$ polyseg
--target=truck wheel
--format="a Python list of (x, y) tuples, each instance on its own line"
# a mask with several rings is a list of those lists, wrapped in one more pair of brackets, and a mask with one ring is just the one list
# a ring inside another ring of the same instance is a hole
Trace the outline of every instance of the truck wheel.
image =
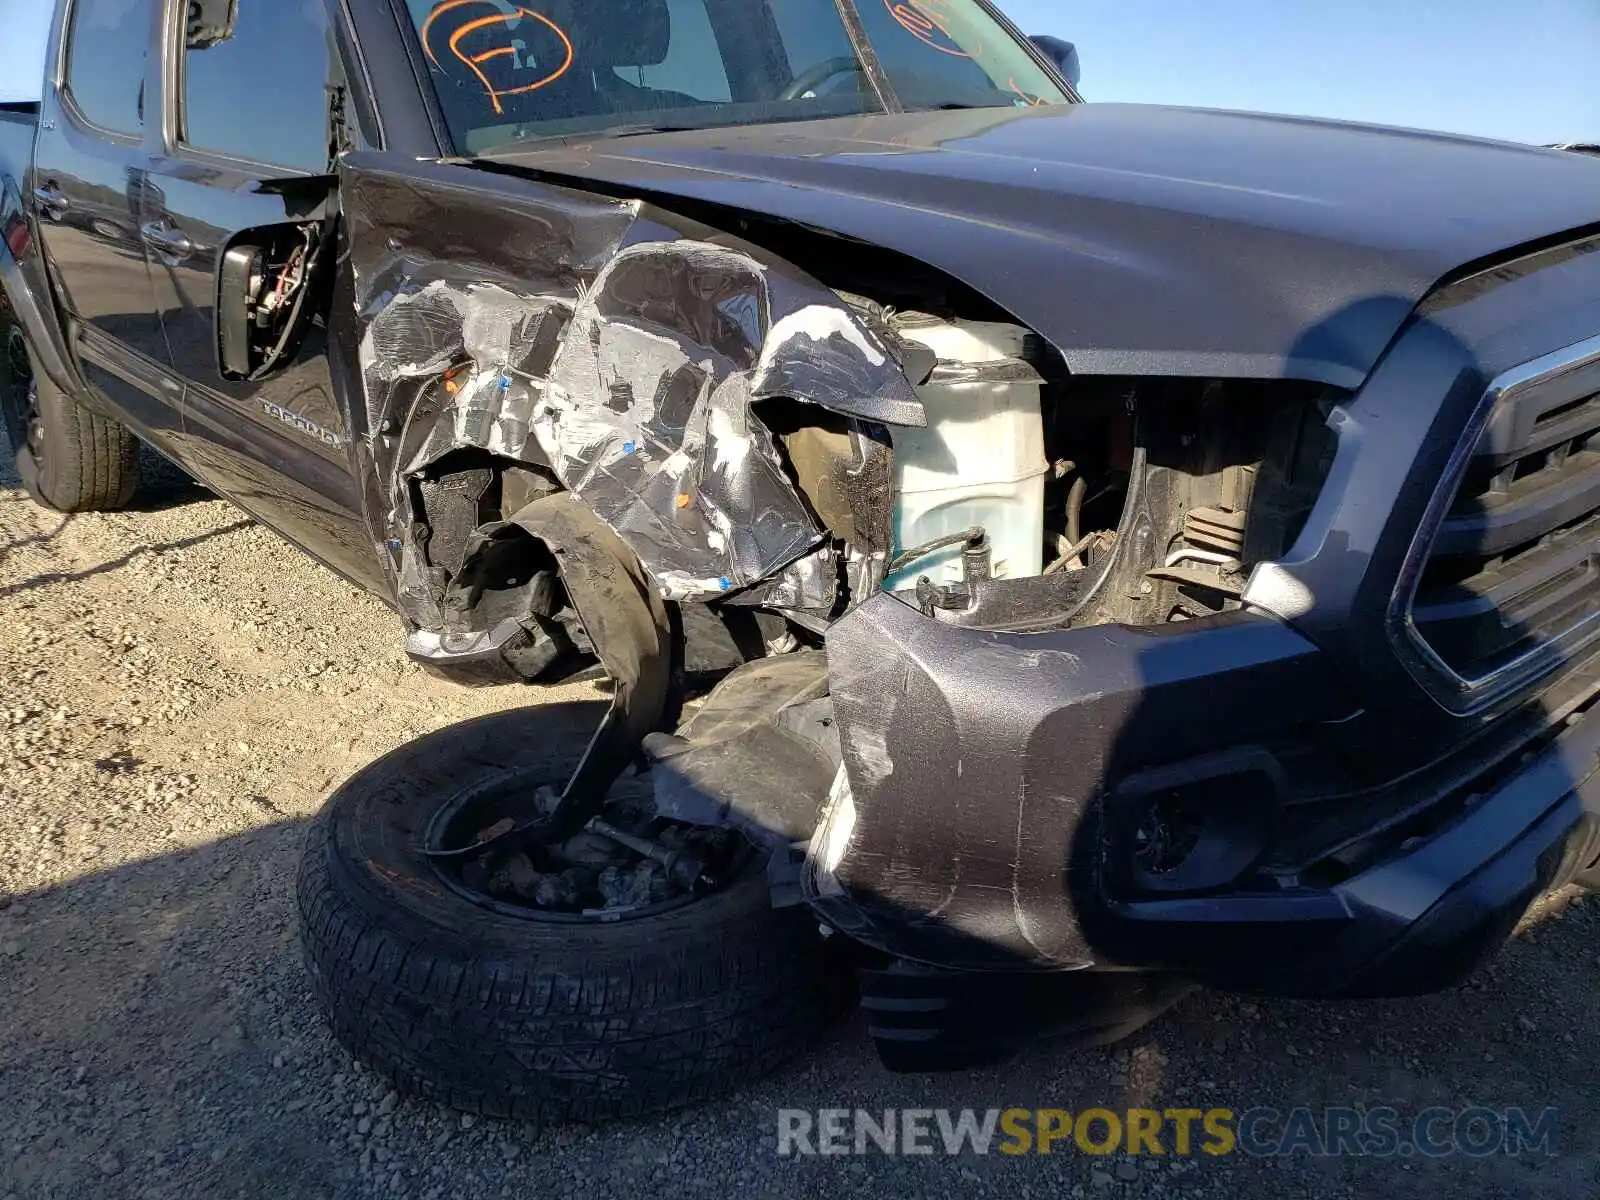
[[(629, 1116), (688, 1104), (766, 1072), (810, 1045), (838, 1010), (844, 972), (831, 970), (814, 920), (804, 908), (773, 910), (760, 856), (746, 848), (743, 867), (709, 893), (663, 897), (636, 887), (633, 906), (584, 909), (581, 868), (542, 875), (523, 853), (518, 862), (459, 867), (422, 856), (417, 845), (466, 812), (467, 830), (478, 828), (486, 796), (530, 795), (540, 784), (564, 784), (597, 726), (605, 705), (578, 703), (494, 714), (421, 738), (367, 767), (337, 791), (310, 830), (298, 883), (302, 939), (313, 988), (339, 1042), (404, 1090), (466, 1111), (549, 1123)], [(611, 896), (656, 870), (596, 833), (584, 832), (560, 848), (595, 868), (612, 856)], [(628, 804), (641, 805), (649, 790), (627, 777), (611, 791), (605, 812), (613, 822)], [(678, 830), (692, 838), (721, 837), (746, 846), (736, 833)]]
[(32, 372), (23, 330), (14, 324), (5, 329), (4, 355), (0, 359), (0, 403), (21, 483), (37, 503), (61, 512), (105, 511), (124, 507), (131, 501), (137, 482), (137, 440), (121, 425), (82, 406), (47, 379)]

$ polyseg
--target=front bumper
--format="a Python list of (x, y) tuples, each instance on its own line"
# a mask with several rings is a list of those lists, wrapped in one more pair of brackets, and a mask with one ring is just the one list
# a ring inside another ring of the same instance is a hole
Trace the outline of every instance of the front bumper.
[[(1320, 650), (1276, 618), (1244, 612), (1155, 631), (1109, 626), (1038, 635), (1009, 635), (946, 626), (885, 595), (863, 605), (829, 631), (833, 701), (847, 767), (813, 842), (804, 889), (815, 910), (840, 931), (903, 960), (959, 971), (1017, 972), (1115, 966), (1174, 972), (1222, 986), (1289, 994), (1386, 995), (1437, 989), (1459, 980), (1502, 941), (1535, 896), (1593, 857), (1594, 813), (1600, 813), (1600, 723), (1571, 701), (1561, 734), (1527, 739), (1538, 723), (1517, 724), (1515, 748), (1490, 736), (1363, 798), (1361, 812), (1382, 814), (1287, 866), (1280, 852), (1295, 830), (1280, 793), (1292, 790), (1294, 771), (1277, 766), (1282, 747), (1298, 736), (1363, 738), (1348, 691)], [(1127, 834), (1151, 799), (1192, 787), (1232, 810), (1217, 835), (1233, 849), (1201, 865), (1234, 872), (1219, 886), (1185, 887), (1183, 875), (1143, 880), (1128, 869), (1136, 843)], [(1591, 692), (1591, 682), (1574, 675), (1564, 695)]]
[(1534, 899), (1600, 858), (1600, 720), (1588, 716), (1493, 790), (1462, 806), (1448, 823), (1337, 885), (1264, 897), (1237, 895), (1195, 900), (1126, 902), (1110, 908), (1130, 945), (1143, 945), (1145, 956), (1219, 985), (1284, 994), (1375, 997), (1423, 993), (1455, 985), (1498, 948)]
[[(1600, 330), (1600, 255), (1575, 242), (1464, 277), (1427, 298), (1361, 389), (1334, 408), (1338, 450), (1315, 507), (1294, 545), (1279, 562), (1257, 566), (1239, 612), (1155, 629), (1102, 626), (1023, 635), (959, 628), (928, 617), (889, 595), (869, 599), (829, 629), (827, 657), (845, 767), (807, 858), (806, 897), (828, 922), (903, 961), (966, 971), (1031, 972), (1112, 966), (1164, 969), (1231, 986), (1303, 994), (1394, 994), (1447, 985), (1508, 933), (1531, 899), (1592, 849), (1600, 718), (1584, 716), (1600, 689), (1600, 659), (1588, 648), (1478, 705), (1445, 705), (1399, 651), (1390, 620), (1411, 553), (1450, 465), (1493, 383)], [(1176, 866), (1140, 864), (1196, 811), (1201, 832)]]

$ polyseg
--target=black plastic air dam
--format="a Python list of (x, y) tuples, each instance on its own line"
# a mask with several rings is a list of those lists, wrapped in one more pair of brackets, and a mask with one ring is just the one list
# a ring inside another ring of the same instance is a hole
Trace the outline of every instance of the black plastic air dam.
[(1314, 645), (1277, 620), (1245, 612), (1148, 630), (1112, 625), (1041, 634), (996, 633), (944, 625), (886, 593), (869, 600), (830, 628), (827, 640), (831, 685), (849, 787), (835, 792), (813, 848), (807, 895), (822, 916), (852, 936), (900, 956), (942, 966), (991, 970), (1058, 969), (1108, 961), (1086, 929), (1085, 915), (1099, 903), (1101, 861), (1100, 796), (1107, 784), (1150, 765), (1244, 744), (1349, 713), (1348, 695)]

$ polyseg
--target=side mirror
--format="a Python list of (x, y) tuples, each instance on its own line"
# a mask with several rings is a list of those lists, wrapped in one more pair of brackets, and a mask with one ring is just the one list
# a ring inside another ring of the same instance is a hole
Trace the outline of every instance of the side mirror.
[(235, 35), (238, 18), (239, 0), (187, 0), (186, 48), (192, 50), (204, 50), (232, 39)]
[(1031, 43), (1045, 55), (1074, 88), (1078, 87), (1081, 77), (1081, 70), (1077, 49), (1073, 43), (1049, 35), (1038, 35), (1030, 38)]

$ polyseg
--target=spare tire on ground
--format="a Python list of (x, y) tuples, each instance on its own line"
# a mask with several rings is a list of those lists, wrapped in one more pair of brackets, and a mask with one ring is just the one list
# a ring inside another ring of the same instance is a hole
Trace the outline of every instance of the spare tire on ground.
[(842, 972), (831, 963), (808, 909), (771, 909), (759, 855), (745, 855), (749, 868), (708, 894), (618, 914), (545, 913), (476, 897), (418, 850), (420, 839), (445, 806), (490, 790), (565, 782), (606, 708), (592, 703), (529, 708), (484, 717), (418, 739), (367, 767), (338, 790), (310, 829), (299, 877), (299, 906), (305, 955), (316, 996), (343, 1046), (405, 1090), (465, 1111), (549, 1122), (630, 1116), (694, 1102), (766, 1072), (807, 1047), (838, 1011)]

